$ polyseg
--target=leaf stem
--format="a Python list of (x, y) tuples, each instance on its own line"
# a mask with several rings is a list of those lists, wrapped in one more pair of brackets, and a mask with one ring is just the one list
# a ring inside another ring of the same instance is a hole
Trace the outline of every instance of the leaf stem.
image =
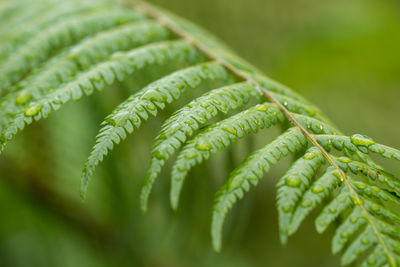
[(384, 250), (389, 264), (393, 267), (397, 267), (396, 261), (390, 253), (382, 237), (370, 215), (363, 205), (363, 202), (357, 193), (351, 185), (342, 169), (337, 164), (333, 158), (329, 154), (318, 142), (311, 133), (308, 132), (294, 117), (291, 112), (284, 107), (277, 99), (259, 83), (255, 80), (247, 73), (239, 69), (203, 44), (194, 37), (191, 33), (186, 31), (180, 27), (170, 18), (150, 5), (139, 0), (128, 0), (127, 4), (133, 7), (148, 16), (154, 19), (162, 25), (168, 28), (171, 32), (184, 39), (195, 47), (204, 54), (208, 58), (217, 62), (223, 66), (237, 77), (242, 79), (255, 87), (266, 99), (275, 104), (289, 121), (300, 130), (305, 137), (309, 140), (311, 144), (317, 148), (331, 165), (338, 171), (344, 184), (349, 190), (353, 198), (353, 202), (360, 207), (376, 236), (378, 241)]

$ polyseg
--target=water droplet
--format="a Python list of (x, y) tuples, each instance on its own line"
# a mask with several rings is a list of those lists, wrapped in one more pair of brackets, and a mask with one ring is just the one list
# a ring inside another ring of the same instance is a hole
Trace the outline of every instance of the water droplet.
[(146, 106), (149, 110), (153, 111), (156, 110), (156, 106), (152, 103), (148, 103)]
[(373, 211), (379, 211), (381, 209), (379, 205), (372, 205), (371, 208)]
[(312, 192), (316, 194), (320, 193), (324, 191), (324, 188), (320, 185), (314, 185), (312, 188)]
[(258, 105), (256, 109), (258, 111), (265, 111), (269, 108), (265, 105)]
[(27, 103), (31, 98), (31, 95), (29, 93), (25, 92), (22, 92), (18, 94), (16, 98), (16, 101), (15, 101), (17, 105), (23, 105)]
[(202, 140), (196, 144), (196, 149), (204, 151), (212, 149), (211, 148), (211, 146), (209, 142)]
[(357, 146), (363, 146), (367, 147), (371, 145), (375, 144), (375, 140), (374, 142), (370, 137), (363, 135), (357, 134), (355, 134), (351, 136), (350, 139), (353, 144)]
[(225, 126), (224, 128), (223, 126), (223, 130), (224, 130), (234, 135), (237, 135), (237, 130), (233, 127), (229, 126)]
[(349, 163), (353, 161), (349, 158), (345, 157), (341, 157), (337, 159), (338, 161), (344, 163)]
[(287, 206), (283, 206), (282, 209), (284, 212), (288, 212), (292, 211), (292, 207), (288, 205)]
[(310, 160), (314, 158), (315, 158), (316, 154), (312, 152), (310, 152), (306, 154), (302, 157), (305, 159)]
[(363, 254), (364, 251), (360, 249), (359, 248), (356, 252), (356, 255), (359, 255)]
[(371, 241), (367, 238), (362, 238), (361, 242), (363, 243), (361, 244), (368, 245), (370, 242)]
[(333, 214), (336, 213), (337, 209), (332, 207), (331, 206), (328, 210), (329, 212)]
[(301, 183), (301, 179), (300, 178), (296, 176), (294, 176), (286, 178), (285, 182), (287, 186), (294, 187), (298, 187), (300, 184)]
[(350, 222), (353, 224), (354, 224), (358, 221), (358, 217), (354, 216), (350, 218)]
[(43, 107), (42, 104), (35, 104), (31, 106), (30, 106), (25, 109), (25, 115), (28, 116), (34, 116), (38, 114), (42, 108)]
[(346, 238), (350, 237), (350, 233), (348, 232), (345, 232), (341, 233), (341, 235), (342, 238)]
[(288, 102), (286, 101), (284, 101), (283, 105), (286, 106), (288, 105)]
[(185, 87), (186, 86), (182, 84), (178, 84), (177, 86), (176, 84), (176, 88), (180, 89), (178, 90), (183, 90)]

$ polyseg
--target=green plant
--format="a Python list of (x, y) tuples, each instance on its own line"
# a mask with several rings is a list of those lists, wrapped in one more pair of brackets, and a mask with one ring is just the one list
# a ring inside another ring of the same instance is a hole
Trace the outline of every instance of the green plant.
[[(120, 104), (104, 121), (83, 172), (81, 195), (85, 196), (88, 183), (96, 167), (114, 147), (151, 115), (155, 116), (169, 104), (173, 105), (181, 97), (193, 89), (204, 87), (213, 89), (179, 109), (163, 124), (152, 151), (152, 158), (141, 196), (142, 210), (147, 210), (147, 201), (151, 188), (162, 168), (175, 151), (182, 148), (172, 169), (171, 205), (177, 208), (182, 185), (190, 170), (214, 154), (253, 132), (279, 124), (286, 130), (264, 147), (250, 154), (231, 174), (228, 180), (217, 193), (213, 209), (212, 234), (215, 249), (220, 250), (222, 227), (225, 217), (235, 202), (249, 190), (251, 184), (256, 185), (269, 168), (290, 152), (299, 156), (278, 183), (278, 207), (281, 239), (284, 244), (289, 236), (295, 232), (305, 217), (320, 204), (324, 202), (324, 208), (316, 220), (317, 231), (322, 232), (338, 217), (344, 217), (333, 238), (333, 252), (345, 250), (342, 260), (343, 264), (351, 263), (367, 253), (364, 266), (398, 265), (400, 247), (398, 225), (400, 221), (398, 210), (400, 192), (399, 179), (374, 163), (367, 154), (372, 152), (387, 158), (400, 160), (400, 151), (377, 143), (363, 135), (343, 136), (316, 107), (289, 89), (267, 78), (257, 70), (232, 54), (229, 49), (200, 29), (181, 19), (143, 3), (121, 5), (104, 1), (86, 1), (84, 5), (58, 4), (54, 1), (40, 1), (32, 8), (23, 1), (18, 3), (4, 2), (1, 10), (0, 91), (1, 98), (1, 148), (28, 124), (46, 117), (70, 100), (76, 100), (130, 76), (141, 76), (145, 71), (153, 73), (156, 78), (145, 82), (152, 82)], [(220, 113), (225, 114), (236, 110), (243, 110), (216, 123), (211, 121)], [(29, 18), (35, 12), (43, 12), (43, 17)], [(20, 27), (30, 20), (29, 28)], [(252, 100), (258, 104), (247, 107)]]

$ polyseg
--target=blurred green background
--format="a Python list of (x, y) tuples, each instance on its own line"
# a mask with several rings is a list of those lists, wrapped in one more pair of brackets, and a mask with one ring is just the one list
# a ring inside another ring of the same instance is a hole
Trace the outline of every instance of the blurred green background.
[[(128, 95), (105, 92), (77, 103), (71, 103), (45, 121), (32, 125), (7, 147), (0, 159), (0, 266), (305, 266), (339, 266), (339, 257), (330, 255), (332, 231), (323, 235), (317, 235), (310, 217), (285, 248), (279, 244), (274, 184), (288, 163), (281, 164), (265, 177), (262, 183), (248, 194), (233, 211), (226, 225), (223, 251), (218, 254), (212, 251), (209, 233), (210, 218), (213, 194), (229, 173), (220, 166), (227, 163), (222, 154), (214, 157), (215, 161), (195, 169), (187, 183), (179, 211), (175, 213), (170, 210), (168, 199), (168, 172), (164, 172), (152, 195), (149, 212), (144, 215), (139, 212), (138, 193), (148, 165), (151, 142), (163, 121), (151, 121), (117, 148), (98, 171), (89, 191), (89, 199), (83, 204), (78, 195), (80, 173), (102, 119)], [(309, 0), (153, 0), (151, 1), (201, 25), (227, 43), (242, 57), (261, 69), (270, 77), (295, 89), (316, 104), (347, 134), (364, 133), (376, 140), (400, 149), (400, 0), (339, 0), (331, 1)], [(280, 129), (258, 133), (254, 146), (261, 144)], [(400, 167), (391, 161), (387, 166), (396, 173), (400, 173)], [(238, 164), (246, 154), (242, 153), (235, 158)]]

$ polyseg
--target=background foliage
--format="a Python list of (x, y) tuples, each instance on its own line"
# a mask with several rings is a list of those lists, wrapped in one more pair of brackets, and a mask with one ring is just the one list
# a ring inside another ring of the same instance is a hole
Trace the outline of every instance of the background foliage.
[[(167, 179), (160, 179), (151, 200), (149, 212), (144, 216), (140, 212), (137, 196), (149, 162), (149, 147), (156, 133), (152, 128), (161, 126), (161, 121), (151, 121), (116, 149), (100, 168), (85, 205), (80, 202), (78, 192), (80, 173), (101, 121), (129, 93), (119, 90), (107, 90), (91, 98), (69, 104), (46, 120), (31, 126), (9, 145), (0, 159), (0, 209), (2, 213), (0, 224), (0, 266), (278, 266), (337, 266), (340, 260), (330, 254), (331, 233), (320, 236), (315, 232), (313, 223), (310, 219), (284, 248), (279, 244), (274, 184), (286, 165), (282, 164), (271, 172), (257, 189), (251, 191), (228, 218), (226, 229), (228, 239), (221, 255), (212, 251), (209, 235), (210, 210), (213, 194), (228, 174), (219, 166), (243, 159), (246, 143), (242, 143), (243, 155), (237, 152), (230, 161), (221, 156), (213, 163), (195, 169), (190, 183), (187, 183), (179, 211), (175, 214), (169, 210)], [(332, 120), (339, 124), (342, 131), (349, 135), (358, 132), (367, 133), (377, 141), (400, 148), (398, 118), (400, 111), (399, 98), (400, 76), (400, 36), (398, 32), (400, 25), (400, 3), (395, 0), (376, 1), (372, 0), (330, 1), (302, 0), (285, 1), (271, 0), (205, 0), (201, 1), (167, 0), (152, 1), (196, 22), (214, 33), (235, 49), (238, 53), (272, 77), (295, 89), (319, 105)], [(278, 132), (279, 128), (258, 133), (254, 145)], [(399, 172), (399, 167), (394, 164), (387, 169)], [(125, 87), (132, 89), (128, 81)]]

